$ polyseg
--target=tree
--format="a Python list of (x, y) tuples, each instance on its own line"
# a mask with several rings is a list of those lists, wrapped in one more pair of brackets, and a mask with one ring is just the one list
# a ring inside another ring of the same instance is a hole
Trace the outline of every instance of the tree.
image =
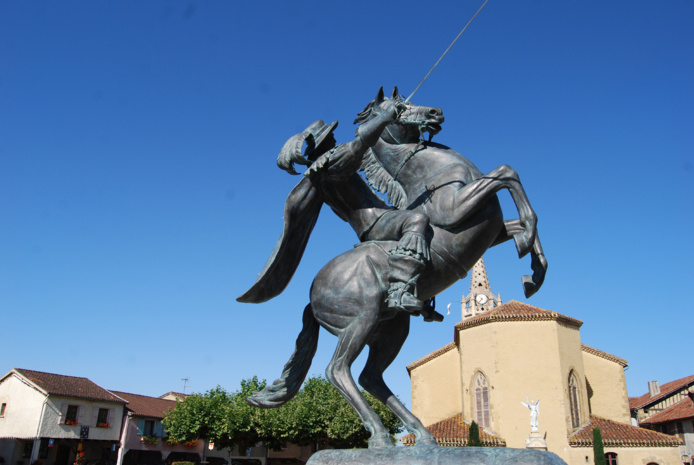
[(469, 430), (468, 447), (481, 447), (482, 445), (480, 438), (478, 424), (473, 420), (470, 426)]
[(170, 410), (165, 416), (163, 422), (166, 427), (167, 436), (171, 442), (181, 442), (202, 439), (212, 441), (219, 444), (223, 444), (227, 427), (227, 418), (232, 398), (223, 388), (218, 386), (203, 395), (196, 393), (186, 397), (182, 402), (177, 401), (175, 409)]
[[(246, 402), (246, 397), (264, 388), (266, 383), (255, 377), (241, 382), (241, 389), (229, 394), (219, 386), (203, 394), (193, 394), (177, 404), (176, 408), (168, 412), (164, 420), (170, 440), (179, 442), (198, 438), (208, 440), (222, 447), (231, 447), (238, 445), (240, 451), (261, 441), (272, 449), (279, 449), (283, 443), (288, 442), (300, 445), (317, 444), (322, 448), (328, 446), (340, 448), (367, 447), (369, 434), (364, 428), (360, 419), (351, 407), (332, 385), (323, 377), (309, 378), (294, 399), (281, 407), (272, 409), (262, 409), (253, 407)], [(402, 425), (395, 415), (371, 395), (363, 393), (367, 401), (382, 420), (385, 426), (393, 436), (402, 430)]]
[[(337, 390), (324, 378), (319, 376), (308, 379), (296, 397), (288, 405), (294, 404), (294, 434), (290, 435), (289, 441), (300, 445), (314, 443), (318, 444), (322, 448), (329, 446), (337, 448), (344, 448), (367, 447), (369, 435), (357, 414)], [(386, 406), (371, 395), (362, 391), (367, 402), (381, 419), (385, 427), (392, 436), (402, 431), (402, 424), (397, 418)]]
[(593, 441), (594, 463), (596, 465), (606, 465), (606, 461), (605, 456), (603, 442), (600, 429), (597, 427), (593, 429)]

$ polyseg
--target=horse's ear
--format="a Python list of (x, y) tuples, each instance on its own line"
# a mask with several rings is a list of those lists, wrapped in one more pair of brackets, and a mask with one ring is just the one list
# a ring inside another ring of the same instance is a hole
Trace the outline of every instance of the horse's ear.
[(394, 88), (392, 92), (391, 99), (398, 99), (399, 97), (399, 91), (397, 86), (394, 86)]
[(375, 101), (376, 104), (379, 104), (383, 102), (385, 98), (384, 95), (383, 87), (381, 86), (377, 94)]

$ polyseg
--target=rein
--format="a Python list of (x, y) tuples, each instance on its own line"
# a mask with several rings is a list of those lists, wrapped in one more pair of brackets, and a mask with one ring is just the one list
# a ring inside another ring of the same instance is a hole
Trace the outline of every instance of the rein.
[[(396, 181), (398, 181), (398, 176), (407, 163), (413, 158), (422, 146), (423, 141), (424, 143), (423, 137), (422, 126), (420, 126), (420, 138), (416, 146), (410, 151), (407, 154), (403, 159), (391, 177)], [(398, 145), (402, 144), (392, 133), (388, 127), (386, 127), (385, 130), (393, 141)]]

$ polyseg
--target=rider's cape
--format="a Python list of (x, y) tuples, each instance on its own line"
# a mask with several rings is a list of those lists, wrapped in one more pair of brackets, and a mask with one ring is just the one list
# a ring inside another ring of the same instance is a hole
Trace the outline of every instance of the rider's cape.
[(284, 212), (284, 228), (282, 234), (264, 267), (260, 273), (257, 281), (250, 289), (236, 300), (240, 302), (251, 303), (260, 303), (270, 300), (278, 295), (286, 288), (298, 266), (318, 217), (323, 203), (319, 193), (319, 189), (313, 184), (311, 177), (305, 176), (293, 189), (286, 200)]

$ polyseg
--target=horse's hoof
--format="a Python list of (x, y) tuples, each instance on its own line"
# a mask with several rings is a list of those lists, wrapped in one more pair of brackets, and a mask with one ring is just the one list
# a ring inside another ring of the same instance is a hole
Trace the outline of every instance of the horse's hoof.
[(368, 448), (370, 449), (383, 448), (394, 447), (395, 445), (391, 436), (386, 434), (387, 435), (382, 435), (371, 437), (368, 441)]
[(525, 298), (529, 298), (536, 293), (539, 288), (530, 275), (523, 275), (522, 280)]

